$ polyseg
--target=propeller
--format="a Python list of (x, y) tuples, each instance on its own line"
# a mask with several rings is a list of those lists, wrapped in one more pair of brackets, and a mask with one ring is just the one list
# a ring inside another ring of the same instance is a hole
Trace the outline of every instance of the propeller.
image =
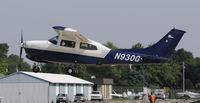
[(23, 33), (21, 31), (21, 36), (20, 49), (20, 59), (21, 59), (23, 47)]
[(22, 57), (23, 47), (23, 32), (21, 30), (21, 36), (20, 49), (20, 56), (18, 61), (17, 72), (20, 66)]

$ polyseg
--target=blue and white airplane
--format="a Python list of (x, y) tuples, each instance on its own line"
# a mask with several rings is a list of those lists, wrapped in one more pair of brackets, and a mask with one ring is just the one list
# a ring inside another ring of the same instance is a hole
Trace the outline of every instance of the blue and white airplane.
[[(71, 28), (64, 27), (60, 26), (54, 26), (53, 28), (58, 34), (58, 35), (48, 40), (42, 41), (37, 40), (35, 41), (29, 41), (23, 42), (23, 38), (22, 37), (21, 44), (20, 56), (21, 58), (22, 48), (24, 48), (26, 53), (26, 57), (33, 61), (38, 62), (47, 62), (62, 63), (85, 64), (129, 64), (150, 63), (162, 63), (167, 61), (170, 57), (185, 32), (185, 31), (180, 30), (176, 29), (175, 28), (170, 31), (159, 41), (155, 44), (150, 47), (141, 49), (117, 49), (113, 50), (108, 48), (100, 43), (97, 42), (86, 38), (79, 33), (78, 31)], [(34, 73), (35, 72), (39, 72), (38, 66), (35, 67), (37, 68), (33, 68)]]

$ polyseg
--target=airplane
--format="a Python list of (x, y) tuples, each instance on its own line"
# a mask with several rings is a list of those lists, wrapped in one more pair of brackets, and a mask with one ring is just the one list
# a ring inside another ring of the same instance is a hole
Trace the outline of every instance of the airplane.
[(184, 35), (185, 31), (173, 28), (160, 40), (156, 43), (150, 47), (138, 49), (111, 49), (95, 41), (88, 39), (81, 34), (81, 33), (74, 29), (61, 26), (53, 26), (55, 27), (51, 27), (56, 31), (58, 35), (48, 40), (41, 40), (27, 41), (23, 42), (23, 36), (21, 36), (21, 40), (20, 59), (22, 54), (22, 49), (25, 49), (26, 55), (27, 58), (38, 63), (37, 65), (33, 66), (32, 70), (34, 71), (32, 72), (40, 72), (39, 63), (45, 63), (49, 62), (58, 63), (70, 63), (75, 64), (74, 66), (70, 66), (69, 69), (72, 72), (77, 64), (131, 64), (154, 63), (162, 63), (167, 62), (173, 52), (178, 44), (183, 35)]

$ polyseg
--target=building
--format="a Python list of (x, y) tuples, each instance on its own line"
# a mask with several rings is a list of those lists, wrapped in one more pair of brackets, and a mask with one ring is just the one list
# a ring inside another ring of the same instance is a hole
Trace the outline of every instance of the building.
[(101, 91), (101, 92), (103, 95), (104, 99), (112, 99), (112, 91), (113, 79), (105, 78), (94, 78), (90, 79), (85, 79), (87, 80), (94, 83), (93, 88), (94, 91)]
[(3, 103), (56, 103), (56, 97), (59, 93), (63, 93), (68, 94), (69, 101), (73, 101), (74, 99), (74, 95), (77, 93), (82, 93), (84, 94), (86, 99), (90, 101), (90, 94), (92, 90), (93, 83), (79, 78), (68, 75), (58, 74), (43, 73), (23, 72), (17, 72), (0, 79), (0, 95), (3, 99)]

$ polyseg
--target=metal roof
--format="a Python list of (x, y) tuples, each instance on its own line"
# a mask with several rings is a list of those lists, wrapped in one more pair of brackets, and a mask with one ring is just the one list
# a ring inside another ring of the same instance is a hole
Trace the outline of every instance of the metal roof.
[(27, 72), (19, 72), (17, 73), (24, 74), (25, 74), (39, 79), (50, 82), (51, 83), (60, 83), (75, 84), (92, 84), (94, 83), (78, 78), (70, 75), (60, 74), (45, 73), (41, 73)]
[(94, 83), (94, 84), (103, 85), (108, 84), (109, 85), (113, 85), (113, 79), (109, 78), (96, 78), (94, 79), (88, 78), (85, 79), (87, 80)]

